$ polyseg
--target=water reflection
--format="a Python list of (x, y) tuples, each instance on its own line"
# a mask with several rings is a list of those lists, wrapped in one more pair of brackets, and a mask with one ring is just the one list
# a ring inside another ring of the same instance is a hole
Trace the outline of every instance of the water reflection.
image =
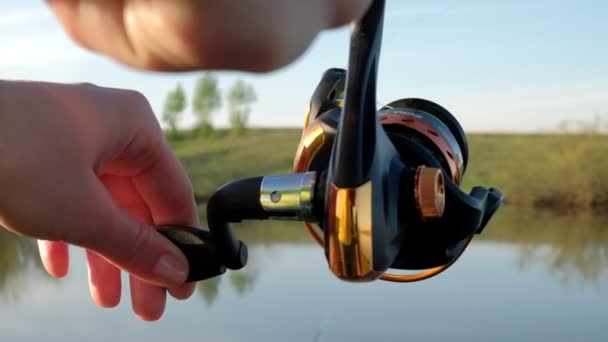
[[(505, 208), (492, 225), (480, 236), (452, 269), (437, 277), (423, 282), (405, 285), (378, 281), (371, 284), (353, 284), (337, 280), (327, 268), (322, 250), (312, 241), (299, 223), (255, 222), (240, 226), (237, 234), (250, 244), (250, 264), (243, 270), (199, 283), (196, 296), (184, 302), (169, 299), (165, 316), (160, 322), (149, 324), (141, 322), (132, 315), (127, 281), (124, 276), (122, 304), (110, 311), (98, 308), (89, 299), (84, 252), (79, 249), (71, 249), (71, 274), (63, 281), (42, 284), (29, 273), (26, 260), (35, 264), (38, 259), (32, 240), (22, 240), (3, 232), (1, 251), (11, 251), (12, 258), (2, 257), (2, 278), (21, 294), (17, 305), (0, 305), (0, 341), (97, 341), (130, 340), (165, 341), (169, 339), (219, 341), (401, 341), (405, 340), (444, 341), (507, 341), (536, 340), (569, 341), (575, 340), (606, 341), (608, 336), (604, 321), (608, 313), (608, 266), (606, 262), (606, 228), (603, 219), (584, 214), (573, 217), (556, 217), (552, 215)], [(23, 243), (27, 246), (17, 253), (10, 249)], [(598, 286), (582, 286), (590, 283)]]
[[(231, 287), (238, 296), (246, 295), (254, 290), (254, 286), (261, 270), (256, 267), (257, 262), (254, 260), (247, 265), (247, 267), (237, 272), (233, 271), (228, 271), (224, 276), (209, 279), (198, 283), (197, 288), (198, 292), (209, 308), (215, 303), (218, 298), (221, 283), (222, 285), (227, 280)], [(255, 252), (259, 252), (258, 246), (251, 248)]]
[(24, 282), (31, 273), (40, 273), (41, 265), (36, 246), (35, 241), (31, 239), (20, 237), (6, 230), (0, 226), (0, 298), (4, 300), (16, 300), (24, 289)]
[(223, 277), (215, 277), (213, 278), (199, 282), (197, 286), (197, 290), (199, 294), (200, 294), (204, 301), (210, 308), (215, 302), (219, 293), (219, 289), (220, 283)]
[[(587, 212), (571, 213), (567, 215), (511, 207), (507, 206), (500, 211), (488, 229), (476, 239), (471, 249), (475, 249), (477, 245), (489, 242), (507, 244), (516, 247), (519, 252), (514, 266), (521, 272), (526, 273), (533, 264), (541, 264), (554, 281), (559, 282), (564, 288), (579, 280), (583, 283), (599, 286), (603, 274), (608, 271), (608, 217)], [(294, 246), (299, 245), (317, 247), (299, 222), (272, 222), (248, 222), (237, 226), (237, 234), (250, 245), (250, 262), (246, 268), (237, 272), (229, 272), (224, 276), (199, 283), (197, 292), (210, 308), (216, 302), (222, 286), (230, 286), (239, 297), (255, 291), (256, 284), (267, 268), (271, 268), (275, 259), (272, 246)], [(14, 300), (19, 298), (19, 293), (25, 288), (24, 284), (38, 279), (42, 272), (37, 250), (33, 240), (17, 236), (0, 228), (0, 298)], [(305, 260), (297, 260), (293, 266), (295, 273)], [(322, 250), (318, 247), (318, 255), (322, 257)], [(322, 272), (330, 272), (324, 268)]]
[[(302, 223), (287, 221), (252, 221), (237, 225), (235, 231), (239, 238), (247, 242), (249, 249), (248, 265), (243, 269), (238, 271), (228, 271), (225, 275), (199, 282), (198, 287), (198, 292), (209, 307), (215, 303), (220, 290), (220, 282), (224, 285), (226, 281), (238, 296), (246, 295), (254, 290), (256, 282), (263, 272), (265, 267), (272, 267), (273, 246), (280, 245), (288, 245), (292, 246), (301, 245), (308, 245), (312, 246), (313, 242), (304, 229)], [(270, 260), (263, 261), (270, 255)], [(297, 270), (297, 265), (294, 265), (294, 270)], [(323, 252), (319, 247), (319, 253)], [(221, 278), (225, 278), (224, 283)]]
[[(519, 250), (515, 267), (521, 272), (526, 272), (534, 265), (539, 264), (565, 288), (575, 280), (580, 280), (584, 283), (598, 286), (603, 273), (608, 271), (608, 217), (594, 214), (590, 212), (570, 213), (566, 215), (553, 212), (509, 207), (504, 207), (485, 232), (478, 236), (471, 248), (488, 242), (509, 244)], [(256, 281), (265, 267), (272, 267), (272, 257), (261, 265), (265, 253), (271, 253), (273, 245), (298, 244), (316, 246), (299, 222), (248, 222), (237, 226), (237, 235), (249, 244), (251, 253), (247, 267), (239, 272), (230, 272), (224, 277), (237, 295), (243, 295), (253, 290)], [(221, 279), (203, 281), (199, 285), (199, 292), (208, 306), (212, 306), (218, 296)], [(299, 267), (294, 264), (294, 272)], [(319, 247), (319, 256), (323, 253)]]
[(497, 216), (486, 231), (477, 238), (481, 240), (516, 244), (521, 250), (518, 260), (518, 268), (523, 271), (532, 263), (539, 262), (545, 265), (546, 269), (565, 286), (573, 279), (581, 278), (586, 283), (597, 285), (602, 273), (608, 271), (608, 216), (598, 215), (591, 212), (580, 212), (565, 214), (548, 211), (537, 211), (518, 208), (506, 207)]

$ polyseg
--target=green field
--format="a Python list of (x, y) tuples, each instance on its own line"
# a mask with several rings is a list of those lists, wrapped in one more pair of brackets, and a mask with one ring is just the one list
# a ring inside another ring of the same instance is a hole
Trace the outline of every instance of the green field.
[[(463, 185), (466, 190), (477, 184), (497, 187), (505, 192), (509, 205), (554, 209), (564, 211), (592, 209), (607, 213), (608, 197), (608, 136), (599, 134), (569, 135), (484, 135), (469, 135), (470, 158)], [(211, 137), (176, 140), (172, 143), (191, 178), (197, 194), (208, 195), (223, 183), (242, 177), (289, 172), (292, 165), (294, 152), (299, 141), (300, 131), (295, 129), (255, 129), (242, 136), (235, 136), (226, 131), (218, 131)]]

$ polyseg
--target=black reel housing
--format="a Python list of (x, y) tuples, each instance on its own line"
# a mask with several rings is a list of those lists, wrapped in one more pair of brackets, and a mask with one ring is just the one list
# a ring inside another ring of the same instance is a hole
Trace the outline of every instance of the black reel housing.
[[(348, 72), (342, 69), (330, 69), (325, 72), (312, 97), (303, 132), (294, 161), (294, 174), (246, 178), (226, 184), (212, 196), (207, 204), (209, 231), (180, 226), (163, 226), (158, 229), (182, 250), (190, 263), (189, 281), (201, 280), (222, 274), (227, 268), (235, 270), (244, 267), (247, 261), (247, 246), (232, 232), (231, 223), (249, 219), (298, 219), (304, 221), (308, 230), (324, 249), (330, 270), (341, 279), (352, 281), (368, 281), (378, 279), (402, 282), (416, 281), (436, 275), (449, 267), (463, 252), (475, 234), (479, 234), (503, 201), (503, 193), (493, 188), (475, 187), (468, 195), (458, 189), (468, 162), (468, 145), (463, 129), (453, 115), (444, 108), (428, 100), (413, 98), (397, 100), (376, 110), (376, 74), (378, 65), (384, 8), (384, 0), (376, 0), (363, 18), (353, 26)], [(386, 274), (388, 268), (417, 271), (413, 274)]]
[[(465, 172), (468, 159), (468, 143), (462, 128), (454, 116), (447, 110), (434, 102), (417, 98), (396, 100), (384, 106), (377, 113), (377, 118), (382, 124), (384, 131), (404, 162), (412, 169), (422, 166), (432, 167), (442, 170), (445, 177), (451, 179), (454, 185), (459, 185)], [(303, 133), (294, 164), (294, 172), (314, 171), (324, 173), (329, 167), (333, 147), (344, 104), (343, 98), (347, 72), (342, 69), (330, 69), (325, 72), (312, 97)], [(404, 205), (402, 211), (410, 218), (407, 225), (402, 225), (403, 233), (398, 254), (392, 263), (390, 268), (410, 270), (420, 270), (444, 267), (453, 263), (462, 252), (472, 237), (470, 236), (455, 240), (445, 236), (446, 224), (445, 220), (426, 220), (421, 218), (415, 207)], [(502, 194), (493, 189), (491, 205), (485, 208), (485, 216), (490, 217), (498, 207), (502, 199)], [(398, 281), (419, 280), (414, 276), (407, 275), (397, 279), (386, 279)], [(320, 233), (307, 226), (317, 241), (323, 240)], [(415, 199), (411, 196), (400, 201), (414, 203)], [(480, 226), (476, 233), (480, 233), (484, 226)], [(320, 182), (319, 187), (325, 187), (324, 182)], [(322, 232), (325, 228), (320, 224), (319, 228)], [(318, 192), (327, 192), (324, 188)]]

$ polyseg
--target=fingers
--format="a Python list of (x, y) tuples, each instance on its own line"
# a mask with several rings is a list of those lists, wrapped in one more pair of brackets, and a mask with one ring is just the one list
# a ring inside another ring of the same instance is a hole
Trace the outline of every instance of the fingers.
[(133, 312), (143, 320), (150, 321), (158, 320), (164, 311), (166, 300), (166, 292), (165, 288), (150, 285), (150, 284), (130, 275), (130, 288)]
[[(133, 183), (139, 193), (149, 209), (153, 222), (158, 225), (169, 224), (184, 225), (194, 227), (198, 227), (200, 223), (192, 186), (180, 163), (165, 140), (161, 147), (157, 150), (160, 155), (158, 161), (134, 178)], [(190, 297), (196, 288), (194, 282), (175, 288), (168, 288), (169, 293), (176, 299), (186, 299)]]
[[(149, 220), (142, 215), (138, 217), (142, 220), (158, 225), (166, 224), (183, 225), (195, 227), (199, 226), (198, 212), (191, 183), (179, 161), (167, 142), (158, 126), (154, 126), (150, 129), (143, 129), (139, 131), (125, 150), (112, 162), (107, 165), (104, 170), (104, 175), (112, 175), (131, 178), (133, 189), (129, 189), (127, 193), (138, 193), (138, 200), (143, 202), (143, 206), (149, 216)], [(124, 208), (130, 207), (129, 212), (133, 214), (132, 210), (135, 203), (127, 206), (124, 203), (120, 205)], [(112, 194), (116, 197), (118, 192), (113, 189)], [(136, 205), (142, 206), (142, 202)], [(153, 125), (157, 125), (156, 120)]]
[[(176, 288), (173, 292), (180, 298), (186, 298), (192, 293), (187, 286), (181, 286), (186, 278), (188, 266), (184, 257), (175, 246), (147, 225), (160, 222), (198, 226), (198, 217), (191, 185), (177, 159), (164, 139), (153, 115), (144, 115), (139, 120), (138, 129), (125, 149), (110, 162), (95, 162), (102, 167), (102, 175), (90, 183), (91, 191), (97, 203), (93, 216), (99, 216), (99, 224), (92, 225), (94, 232), (88, 237), (79, 237), (85, 239), (82, 244), (95, 251), (114, 264), (134, 275), (131, 280), (133, 310), (143, 319), (150, 320), (159, 318), (164, 309), (165, 287)], [(94, 261), (100, 258), (90, 257), (91, 291), (93, 299), (102, 306), (115, 305), (119, 299), (119, 278), (111, 276), (113, 282), (109, 289), (99, 285), (92, 276), (98, 274), (97, 280), (105, 278), (112, 266), (104, 264), (104, 260)], [(135, 96), (133, 101), (127, 101), (130, 107), (124, 109), (147, 114), (152, 114), (145, 98)], [(104, 236), (95, 238), (99, 233)]]
[[(194, 1), (167, 1), (163, 0), (141, 1), (96, 1), (50, 0), (49, 3), (69, 34), (77, 41), (89, 48), (106, 54), (124, 63), (141, 68), (160, 70), (230, 69), (254, 71), (268, 71), (286, 65), (302, 54), (321, 30), (345, 24), (361, 16), (372, 0), (290, 0)], [(248, 58), (242, 58), (243, 53), (247, 53)]]
[[(197, 225), (191, 188), (174, 156), (169, 152), (153, 114), (144, 98), (132, 92), (100, 88), (89, 85), (61, 85), (16, 82), (3, 84), (3, 113), (16, 113), (8, 120), (9, 114), (0, 116), (3, 142), (18, 142), (3, 151), (4, 163), (0, 163), (1, 188), (12, 195), (2, 199), (0, 219), (3, 224), (19, 234), (57, 242), (39, 241), (39, 248), (44, 266), (52, 276), (64, 276), (69, 269), (67, 243), (84, 247), (95, 253), (88, 253), (89, 275), (93, 299), (102, 306), (112, 306), (119, 302), (120, 284), (115, 271), (107, 262), (151, 283), (165, 287), (179, 287), (184, 284), (188, 270), (187, 260), (175, 245), (143, 222), (153, 223), (151, 211), (130, 179), (142, 174), (142, 187), (149, 193), (156, 217), (185, 224)], [(123, 163), (136, 165), (123, 178), (128, 179), (128, 187), (116, 186), (111, 189), (101, 182), (98, 175), (110, 161), (120, 157)], [(139, 303), (147, 302), (153, 309), (139, 308), (145, 317), (153, 317), (164, 304), (140, 298)], [(178, 184), (174, 190), (166, 185), (154, 190), (153, 180), (145, 175), (167, 176), (167, 183)], [(169, 201), (178, 201), (169, 205), (161, 199), (156, 191), (166, 192)], [(141, 290), (152, 293), (157, 290)], [(17, 104), (12, 107), (5, 104)]]
[(46, 270), (51, 276), (60, 278), (66, 276), (69, 270), (69, 262), (68, 245), (63, 242), (58, 242), (43, 240), (38, 240), (38, 246), (41, 259), (43, 265)]
[(109, 263), (102, 257), (91, 251), (86, 252), (87, 258), (88, 278), (91, 297), (96, 304), (102, 307), (114, 307), (119, 304), (121, 295), (121, 287), (120, 270), (113, 265)]
[[(194, 227), (199, 227), (198, 212), (191, 183), (175, 155), (165, 140), (159, 148), (154, 150), (158, 153), (157, 161), (133, 178), (133, 184), (150, 210), (151, 220), (158, 225), (167, 224), (184, 225)], [(167, 290), (175, 299), (188, 299), (195, 290), (195, 283), (190, 283), (177, 287), (171, 287)]]
[[(131, 275), (129, 277), (132, 307), (135, 314), (143, 320), (150, 321), (158, 320), (164, 311), (166, 299), (166, 288), (155, 286)], [(137, 220), (150, 225), (153, 221), (149, 209), (135, 188), (130, 177), (126, 177), (106, 175), (101, 178), (105, 186), (109, 189), (114, 200), (119, 206)]]
[(162, 143), (152, 151), (146, 152), (155, 154), (153, 163), (133, 178), (133, 184), (149, 209), (154, 224), (158, 225), (167, 224), (183, 225), (199, 227), (198, 213), (192, 185), (176, 156), (164, 139)]
[[(85, 1), (63, 0), (49, 0), (48, 2), (55, 14), (61, 22), (66, 32), (77, 42), (87, 48), (103, 52), (112, 51), (112, 55), (119, 60), (123, 60), (135, 53), (131, 48), (127, 33), (125, 31), (123, 12), (124, 5), (123, 1)], [(96, 30), (103, 29), (103, 33)]]
[(167, 239), (147, 225), (138, 222), (115, 204), (107, 190), (92, 172), (89, 177), (80, 177), (86, 180), (73, 194), (74, 204), (78, 202), (78, 210), (73, 212), (71, 219), (78, 225), (74, 227), (63, 227), (66, 241), (93, 250), (117, 266), (139, 277), (157, 285), (170, 287), (182, 285), (187, 277), (188, 266), (184, 255)]
[(167, 290), (171, 296), (175, 298), (175, 299), (182, 300), (189, 298), (194, 292), (196, 288), (196, 283), (192, 282), (191, 283), (187, 283), (179, 287), (175, 288), (171, 288)]

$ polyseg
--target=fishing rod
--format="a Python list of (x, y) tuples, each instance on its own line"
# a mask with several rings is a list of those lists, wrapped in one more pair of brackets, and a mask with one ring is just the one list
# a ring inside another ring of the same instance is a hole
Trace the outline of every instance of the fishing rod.
[[(312, 96), (300, 142), (296, 152), (293, 173), (240, 179), (226, 184), (216, 191), (207, 202), (208, 230), (181, 226), (156, 226), (158, 230), (179, 247), (186, 256), (190, 267), (188, 281), (198, 281), (221, 275), (228, 269), (237, 270), (245, 266), (248, 258), (247, 245), (235, 235), (231, 225), (246, 220), (286, 219), (303, 221), (306, 228), (323, 249), (330, 269), (338, 278), (349, 281), (370, 281), (378, 279), (401, 282), (417, 281), (436, 275), (448, 268), (459, 258), (475, 235), (480, 234), (505, 197), (498, 189), (476, 186), (468, 195), (459, 188), (467, 166), (468, 146), (464, 131), (454, 116), (440, 105), (424, 99), (408, 98), (395, 101), (376, 110), (376, 84), (381, 42), (385, 0), (375, 0), (364, 16), (352, 25), (348, 69), (329, 69), (323, 75)], [(406, 274), (387, 274), (388, 269), (407, 270)]]

